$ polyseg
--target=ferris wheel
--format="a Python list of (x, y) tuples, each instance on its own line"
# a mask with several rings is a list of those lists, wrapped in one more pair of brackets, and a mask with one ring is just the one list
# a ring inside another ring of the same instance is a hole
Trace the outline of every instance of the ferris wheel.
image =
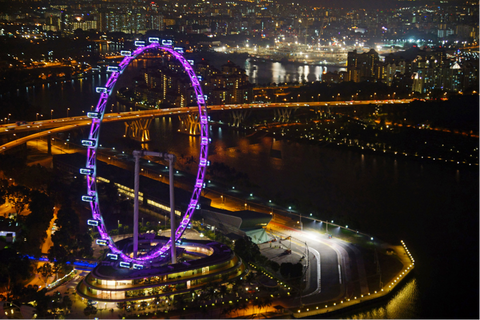
[[(201, 87), (198, 76), (194, 73), (192, 60), (186, 60), (183, 55), (183, 47), (173, 47), (173, 40), (161, 40), (157, 38), (149, 38), (148, 44), (144, 41), (135, 41), (136, 50), (132, 51), (122, 51), (123, 60), (116, 66), (108, 66), (107, 71), (111, 73), (104, 87), (97, 87), (96, 91), (101, 94), (94, 112), (88, 112), (87, 116), (92, 119), (88, 140), (82, 140), (82, 145), (88, 148), (86, 166), (80, 169), (80, 173), (85, 174), (87, 181), (87, 194), (82, 196), (82, 200), (90, 203), (92, 218), (87, 221), (88, 225), (96, 227), (99, 233), (99, 239), (95, 240), (97, 245), (108, 247), (111, 251), (107, 256), (112, 260), (119, 260), (120, 266), (142, 269), (146, 264), (165, 256), (173, 243), (180, 239), (192, 218), (194, 212), (199, 206), (199, 202), (207, 166), (208, 148), (208, 142), (207, 109), (204, 96)], [(193, 191), (186, 211), (172, 237), (162, 246), (156, 246), (143, 255), (131, 257), (118, 248), (107, 231), (100, 209), (96, 180), (97, 173), (96, 164), (97, 147), (100, 135), (100, 130), (107, 102), (119, 77), (131, 62), (148, 50), (158, 50), (170, 55), (178, 60), (189, 77), (194, 90), (198, 109), (198, 117), (200, 124), (200, 150), (197, 174)]]

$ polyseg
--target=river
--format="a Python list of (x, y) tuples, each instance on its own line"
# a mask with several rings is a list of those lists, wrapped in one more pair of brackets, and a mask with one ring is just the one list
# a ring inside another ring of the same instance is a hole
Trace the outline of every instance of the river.
[[(479, 284), (478, 268), (479, 252), (478, 240), (479, 210), (478, 169), (460, 168), (429, 162), (421, 163), (406, 159), (397, 159), (377, 154), (364, 154), (357, 152), (275, 140), (267, 137), (254, 141), (245, 137), (241, 132), (229, 128), (216, 126), (209, 129), (212, 139), (210, 160), (224, 163), (238, 171), (246, 173), (264, 194), (279, 194), (300, 201), (308, 201), (318, 207), (317, 216), (322, 219), (340, 217), (352, 222), (352, 227), (396, 244), (404, 240), (416, 261), (415, 272), (398, 293), (385, 301), (342, 315), (351, 318), (478, 318)], [(86, 79), (69, 82), (46, 85), (20, 90), (18, 95), (27, 99), (29, 103), (40, 108), (44, 118), (49, 118), (53, 112), (54, 117), (66, 116), (68, 107), (70, 116), (83, 114), (96, 104), (97, 97), (94, 88), (105, 83), (105, 75), (88, 75)], [(198, 138), (177, 133), (178, 119), (166, 117), (155, 120), (152, 126), (150, 148), (186, 155), (198, 155)], [(102, 126), (101, 144), (121, 148), (124, 126), (121, 122)], [(125, 85), (136, 69), (132, 67), (124, 73), (118, 85)], [(270, 157), (271, 149), (280, 150), (281, 158)], [(265, 80), (256, 77), (261, 82), (276, 76), (262, 76)], [(117, 111), (115, 104), (111, 110)]]

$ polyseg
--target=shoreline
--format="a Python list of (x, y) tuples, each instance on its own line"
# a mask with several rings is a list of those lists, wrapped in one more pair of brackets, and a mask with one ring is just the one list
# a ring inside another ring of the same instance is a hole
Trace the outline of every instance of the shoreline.
[[(394, 247), (397, 253), (397, 257), (401, 260), (403, 266), (402, 270), (379, 291), (370, 292), (366, 295), (362, 295), (353, 299), (342, 300), (328, 304), (324, 304), (324, 302), (319, 302), (315, 304), (311, 304), (307, 306), (303, 306), (292, 312), (292, 318), (302, 318), (320, 315), (332, 315), (352, 310), (360, 306), (366, 306), (373, 303), (379, 302), (391, 296), (392, 293), (398, 292), (404, 284), (406, 279), (411, 279), (414, 268), (414, 260), (403, 241), (401, 241), (401, 246), (392, 246), (382, 242), (382, 247), (388, 246), (390, 248)], [(398, 254), (397, 250), (404, 255)]]

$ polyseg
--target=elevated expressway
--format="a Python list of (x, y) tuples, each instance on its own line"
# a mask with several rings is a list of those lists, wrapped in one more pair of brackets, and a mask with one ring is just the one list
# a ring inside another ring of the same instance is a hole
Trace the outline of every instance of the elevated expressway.
[[(54, 133), (69, 131), (84, 126), (89, 126), (92, 120), (86, 116), (77, 116), (75, 117), (61, 118), (17, 124), (16, 123), (4, 124), (0, 126), (0, 135), (5, 134), (12, 134), (13, 140), (0, 146), (0, 153), (12, 148), (23, 144), (28, 141), (44, 137)], [(217, 111), (240, 110), (246, 109), (291, 108), (320, 107), (336, 107), (359, 106), (364, 106), (372, 104), (380, 105), (387, 104), (399, 104), (410, 103), (413, 99), (392, 99), (390, 100), (368, 100), (346, 101), (335, 101), (283, 103), (247, 104), (213, 105), (208, 107), (208, 112)], [(196, 113), (198, 107), (185, 107), (181, 108), (174, 108), (158, 109), (113, 113), (106, 113), (102, 122), (124, 121), (135, 120), (143, 118), (161, 117), (171, 115), (178, 115), (192, 113)], [(17, 134), (30, 132), (40, 130), (42, 131), (17, 138)]]

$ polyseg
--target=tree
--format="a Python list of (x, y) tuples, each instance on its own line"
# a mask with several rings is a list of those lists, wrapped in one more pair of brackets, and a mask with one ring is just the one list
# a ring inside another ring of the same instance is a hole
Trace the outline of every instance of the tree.
[(48, 313), (48, 304), (50, 300), (51, 302), (51, 297), (46, 295), (47, 291), (46, 287), (41, 289), (41, 290), (35, 292), (34, 297), (29, 300), (30, 301), (35, 301), (34, 304), (35, 309), (36, 307), (37, 318), (51, 318)]
[[(246, 311), (248, 309), (248, 305), (244, 300), (239, 306), (239, 310), (243, 310)], [(245, 317), (245, 312), (244, 314)]]
[(2, 199), (2, 205), (5, 202), (8, 188), (9, 186), (8, 180), (6, 179), (1, 179), (0, 182), (0, 199)]
[(265, 296), (267, 297), (262, 298), (262, 308), (267, 308), (273, 304), (273, 301), (271, 297), (269, 296)]
[(274, 272), (278, 272), (278, 271), (280, 268), (280, 264), (278, 262), (271, 260), (269, 263), (270, 267)]
[(39, 224), (46, 224), (48, 225), (53, 217), (53, 203), (50, 197), (44, 193), (36, 190), (32, 190), (30, 194), (30, 200), (29, 207), (31, 214), (27, 218), (26, 222), (29, 227), (33, 226), (37, 228)]
[(300, 263), (293, 264), (288, 262), (286, 263), (282, 263), (280, 266), (280, 272), (283, 277), (288, 279), (289, 278), (300, 278), (303, 274), (303, 265)]
[(256, 296), (254, 300), (253, 300), (252, 304), (254, 308), (254, 313), (255, 311), (255, 307), (258, 307), (260, 312), (260, 310), (263, 304), (262, 299), (260, 299), (257, 297)]
[(76, 236), (77, 248), (78, 246), (77, 256), (85, 257), (90, 256), (93, 254), (92, 246), (92, 242), (93, 240), (91, 235), (87, 232), (82, 234), (77, 234)]
[(71, 296), (65, 295), (63, 298), (63, 303), (66, 308), (70, 309), (72, 307), (73, 303), (70, 297)]
[(224, 306), (226, 307), (222, 308), (220, 315), (223, 317), (225, 317), (232, 311), (232, 307), (230, 306)]
[(44, 278), (45, 286), (47, 286), (47, 281), (49, 276), (53, 275), (53, 271), (51, 266), (49, 262), (45, 262), (42, 266), (37, 269), (37, 270)]
[(88, 233), (84, 234), (79, 234), (79, 220), (77, 212), (71, 207), (70, 201), (63, 201), (62, 208), (58, 211), (56, 222), (58, 229), (51, 237), (54, 244), (55, 253), (52, 253), (64, 268), (67, 261), (71, 260), (78, 255), (82, 256), (91, 254), (91, 237)]
[(29, 206), (31, 213), (25, 217), (23, 225), (23, 231), (21, 236), (24, 237), (23, 241), (18, 241), (19, 250), (24, 253), (36, 256), (40, 256), (41, 252), (40, 248), (43, 241), (46, 236), (46, 230), (48, 229), (50, 222), (53, 217), (53, 204), (51, 201), (50, 197), (43, 193), (33, 189), (30, 194), (30, 201)]
[(58, 246), (63, 246), (68, 253), (72, 253), (72, 249), (76, 244), (76, 242), (74, 237), (75, 233), (69, 232), (70, 231), (66, 228), (60, 226), (54, 234), (52, 234), (51, 239), (54, 244)]
[(222, 296), (222, 300), (224, 298), (227, 293), (227, 287), (226, 285), (222, 285), (219, 287), (219, 291)]
[(54, 264), (53, 271), (56, 275), (56, 278), (58, 278), (58, 272), (63, 271), (61, 270), (66, 271), (67, 267), (67, 263), (69, 260), (69, 255), (64, 246), (59, 245), (54, 243), (54, 245), (50, 247), (50, 249), (48, 253), (48, 257), (50, 261), (54, 261)]
[(84, 313), (87, 318), (91, 317), (89, 316), (91, 315), (95, 315), (97, 312), (97, 308), (92, 305), (88, 305), (84, 310)]
[(216, 284), (209, 284), (204, 290), (205, 298), (212, 301), (216, 299), (217, 297), (217, 293)]
[(256, 244), (252, 242), (251, 238), (247, 236), (242, 237), (244, 238), (238, 239), (235, 243), (234, 252), (245, 260), (246, 262), (253, 261), (256, 256), (260, 254), (260, 250)]
[(70, 203), (69, 203), (62, 206), (62, 209), (59, 210), (57, 214), (57, 218), (56, 222), (59, 229), (64, 229), (66, 233), (70, 234), (70, 237), (72, 237), (78, 232), (79, 228), (79, 219), (77, 214), (72, 208)]
[(293, 264), (289, 262), (285, 262), (287, 263), (282, 263), (280, 266), (280, 274), (286, 279), (290, 278), (291, 274), (291, 271), (293, 267)]
[(6, 196), (9, 202), (10, 203), (14, 205), (15, 211), (17, 215), (23, 211), (25, 207), (29, 204), (30, 200), (30, 191), (27, 187), (19, 185), (12, 185), (7, 189), (7, 193)]
[(30, 260), (26, 257), (19, 253), (14, 249), (10, 247), (0, 250), (0, 283), (4, 284), (7, 289), (7, 295), (10, 295), (13, 287), (17, 284), (24, 279), (28, 278), (30, 271)]

